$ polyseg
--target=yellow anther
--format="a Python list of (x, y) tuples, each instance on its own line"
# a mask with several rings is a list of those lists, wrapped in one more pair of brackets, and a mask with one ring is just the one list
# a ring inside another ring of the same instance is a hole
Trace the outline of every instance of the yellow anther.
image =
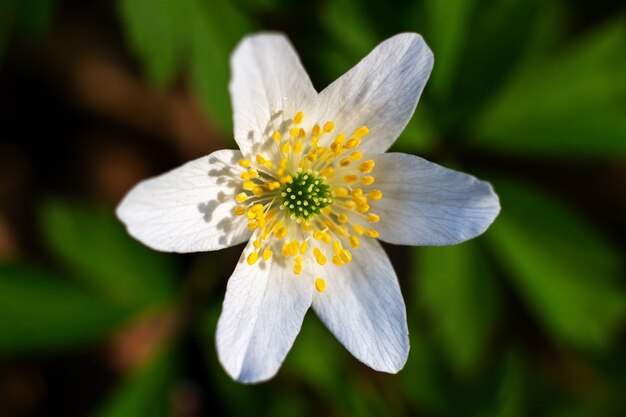
[(256, 213), (254, 211), (250, 210), (249, 210), (246, 215), (246, 217), (250, 220), (254, 219), (256, 217)]
[(260, 248), (262, 243), (261, 240), (257, 239), (253, 241), (253, 243), (254, 247), (258, 249), (259, 248)]
[(249, 254), (247, 258), (247, 263), (250, 265), (254, 265), (258, 260), (258, 255), (257, 251), (254, 251)]
[(273, 137), (274, 141), (279, 142), (282, 138), (282, 136), (280, 132), (276, 131), (272, 134), (272, 139)]
[(338, 266), (342, 266), (344, 263), (340, 256), (336, 255), (335, 254), (332, 258), (333, 265), (334, 264)]
[(293, 119), (294, 124), (298, 125), (299, 124), (302, 122), (304, 115), (305, 114), (301, 111), (300, 111), (296, 113)]
[(267, 224), (267, 220), (264, 218), (262, 217), (258, 219), (258, 224), (260, 229), (264, 229), (265, 228)]
[(251, 181), (247, 181), (243, 183), (243, 189), (246, 190), (250, 191), (255, 187), (255, 183)]
[(370, 199), (375, 201), (380, 200), (383, 196), (382, 192), (379, 190), (373, 190), (369, 192), (368, 195)]
[(268, 168), (268, 169), (272, 169), (273, 168), (273, 164), (272, 161), (266, 160), (264, 164), (264, 166)]
[(326, 123), (325, 123), (323, 127), (323, 131), (326, 133), (329, 133), (333, 131), (335, 126), (334, 122), (330, 121)]
[(372, 222), (373, 223), (378, 222), (380, 221), (380, 217), (377, 215), (373, 213), (369, 213), (368, 215), (367, 213), (367, 218), (368, 222)]
[(344, 180), (348, 183), (352, 183), (356, 182), (358, 178), (356, 174), (347, 174), (344, 176)]
[(356, 188), (351, 191), (351, 195), (354, 197), (362, 196), (363, 194), (363, 190), (360, 188)]
[(342, 152), (342, 147), (340, 143), (334, 142), (330, 145), (330, 150), (336, 154), (338, 154)]
[(353, 161), (357, 161), (361, 159), (362, 159), (363, 155), (364, 154), (360, 151), (355, 151), (351, 153), (350, 158)]
[(317, 240), (322, 240), (323, 238), (324, 232), (320, 231), (321, 230), (316, 230), (313, 234), (313, 238)]
[(334, 173), (334, 169), (331, 167), (325, 167), (320, 173), (320, 175), (326, 178), (330, 178), (332, 177)]
[(282, 168), (286, 168), (286, 167), (288, 163), (288, 159), (286, 158), (282, 158), (279, 164), (280, 167)]
[(319, 125), (317, 124), (315, 124), (312, 129), (312, 134), (313, 138), (317, 138), (319, 137), (321, 133), (321, 129)]
[(318, 277), (317, 277), (314, 284), (317, 291), (321, 293), (325, 291), (326, 287), (326, 283), (322, 278)]
[(320, 210), (322, 214), (326, 215), (330, 215), (331, 213), (331, 209), (328, 207), (326, 207), (321, 210)]
[(267, 188), (271, 191), (275, 190), (276, 189), (280, 188), (280, 182), (276, 181), (269, 183), (267, 183)]
[(344, 214), (339, 214), (337, 220), (339, 223), (344, 224), (348, 222), (349, 221), (348, 217)]
[(345, 143), (344, 147), (347, 149), (351, 149), (355, 148), (360, 145), (360, 139), (355, 137), (353, 137)]
[(307, 241), (303, 241), (301, 245), (300, 246), (300, 254), (304, 255), (306, 252), (308, 248), (308, 245)]
[(323, 242), (326, 243), (330, 243), (332, 239), (330, 235), (328, 233), (324, 233), (322, 239)]
[(363, 173), (367, 173), (371, 172), (375, 164), (373, 160), (368, 160), (364, 162), (362, 162), (359, 166), (359, 171), (361, 171)]
[(272, 255), (272, 253), (271, 249), (267, 248), (265, 248), (262, 254), (262, 259), (266, 261), (270, 259)]
[(375, 238), (379, 237), (379, 233), (375, 230), (373, 229), (369, 229), (365, 231), (366, 236), (370, 237), (371, 238)]
[(360, 244), (358, 237), (357, 237), (353, 235), (349, 237), (349, 241), (351, 246), (356, 249), (357, 248), (361, 245)]
[(339, 255), (342, 260), (346, 263), (348, 263), (352, 261), (352, 256), (351, 252), (346, 249), (343, 249), (340, 253)]
[(338, 240), (334, 240), (336, 241), (333, 241), (333, 246), (332, 244), (333, 251), (335, 254), (339, 254), (343, 248)]
[(252, 168), (251, 168), (247, 171), (250, 176), (250, 178), (257, 178), (258, 176), (258, 171)]
[(335, 197), (346, 197), (349, 195), (347, 189), (342, 187), (337, 187), (333, 189), (333, 194), (334, 192)]
[(288, 257), (289, 255), (289, 245), (288, 243), (284, 243), (282, 247), (282, 253), (284, 257)]
[(240, 178), (246, 181), (250, 180), (251, 178), (250, 174), (246, 171), (242, 173), (240, 177), (242, 177)]
[(280, 183), (283, 184), (292, 183), (293, 179), (291, 175), (285, 175), (287, 176), (282, 176), (280, 179)]
[(302, 226), (303, 230), (307, 231), (311, 231), (313, 228), (313, 224), (307, 221), (306, 221), (302, 223)]
[(353, 224), (352, 226), (354, 231), (358, 234), (361, 235), (363, 235), (365, 231), (365, 229), (361, 226), (357, 224)]
[(256, 162), (259, 164), (263, 165), (266, 161), (266, 160), (261, 154), (257, 154), (256, 157)]
[(281, 152), (286, 155), (290, 153), (291, 148), (289, 143), (287, 142), (285, 142), (281, 147)]
[(261, 197), (264, 193), (263, 188), (262, 188), (258, 186), (256, 187), (254, 187), (252, 191), (255, 196), (257, 197)]
[(300, 275), (302, 271), (303, 265), (299, 263), (295, 263), (297, 264), (294, 264), (293, 270), (296, 275)]
[(236, 206), (233, 211), (235, 215), (239, 216), (243, 215), (246, 211), (246, 208), (241, 206)]
[(341, 237), (348, 237), (349, 235), (348, 231), (346, 227), (346, 226), (341, 225), (343, 226), (339, 226), (336, 231), (337, 235)]
[(290, 255), (295, 255), (298, 253), (300, 244), (296, 241), (293, 241), (289, 243), (288, 247), (288, 251)]
[[(298, 154), (302, 152), (303, 146), (301, 141), (297, 141), (294, 145), (294, 153)], [(303, 130), (300, 131), (303, 132)]]
[(334, 143), (336, 143), (340, 145), (343, 144), (346, 138), (346, 135), (343, 133), (341, 133), (337, 135), (334, 140)]
[(247, 201), (248, 197), (247, 194), (242, 192), (237, 195), (235, 199), (236, 199), (237, 202), (242, 203), (246, 201)]
[(267, 213), (266, 218), (268, 220), (272, 219), (276, 214), (276, 211), (273, 209), (271, 210)]
[(375, 179), (373, 176), (363, 176), (361, 179), (362, 184), (366, 185), (370, 185), (374, 183)]
[(302, 128), (300, 128), (298, 135), (298, 139), (304, 139), (306, 137), (306, 133), (304, 129)]
[(367, 213), (368, 210), (369, 212), (370, 206), (367, 204), (359, 204), (356, 209), (358, 212), (363, 213)]
[(298, 137), (300, 129), (298, 127), (294, 127), (290, 129), (289, 133), (291, 137), (292, 138), (294, 139)]
[(250, 208), (250, 211), (252, 211), (256, 213), (260, 213), (263, 212), (264, 208), (263, 204), (257, 203)]
[(314, 255), (318, 264), (322, 266), (326, 264), (327, 261), (326, 257), (322, 251), (317, 248), (314, 248)]
[(367, 198), (361, 195), (359, 195), (354, 197), (353, 198), (353, 199), (356, 203), (358, 206), (367, 205), (368, 201)]
[(361, 138), (365, 136), (369, 133), (369, 130), (367, 126), (360, 126), (353, 132), (353, 136), (359, 138)]
[(349, 166), (352, 161), (350, 158), (343, 158), (342, 160), (341, 158), (340, 164), (342, 167), (346, 167)]
[(282, 226), (276, 229), (275, 234), (276, 238), (280, 240), (286, 236), (288, 231), (286, 227)]
[(347, 209), (352, 210), (356, 208), (357, 204), (353, 201), (352, 200), (342, 202), (342, 203)]
[(239, 165), (246, 168), (250, 166), (251, 162), (250, 160), (246, 159), (240, 159), (239, 161)]
[(258, 226), (258, 222), (255, 220), (250, 220), (252, 221), (248, 222), (248, 227), (250, 230), (254, 230)]

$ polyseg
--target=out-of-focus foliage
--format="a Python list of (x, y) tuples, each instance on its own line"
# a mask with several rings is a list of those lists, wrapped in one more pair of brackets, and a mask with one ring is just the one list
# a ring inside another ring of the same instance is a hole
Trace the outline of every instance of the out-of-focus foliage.
[(169, 83), (184, 69), (190, 74), (195, 91), (213, 121), (227, 134), (232, 132), (232, 119), (227, 87), (229, 78), (229, 57), (236, 44), (243, 36), (251, 31), (253, 26), (248, 17), (239, 10), (233, 2), (226, 0), (205, 1), (201, 0), (120, 0), (120, 14), (125, 24), (129, 41), (144, 63), (148, 80), (155, 85), (162, 87)]
[[(218, 364), (214, 346), (215, 328), (230, 267), (226, 259), (237, 257), (237, 248), (225, 256), (175, 257), (157, 253), (135, 242), (113, 216), (112, 209), (54, 199), (40, 205), (38, 230), (43, 254), (25, 255), (18, 262), (0, 266), (0, 354), (9, 358), (113, 341), (112, 337), (155, 310), (181, 321), (180, 326), (156, 325), (166, 337), (149, 339), (155, 352), (134, 365), (93, 411), (98, 417), (171, 416), (174, 394), (184, 377), (199, 385), (206, 413), (236, 416), (344, 415), (363, 416), (587, 416), (612, 417), (626, 414), (626, 358), (623, 354), (626, 307), (624, 247), (606, 219), (594, 217), (600, 204), (613, 204), (621, 189), (598, 204), (583, 192), (569, 193), (555, 185), (569, 181), (589, 188), (586, 178), (571, 166), (623, 166), (626, 153), (626, 35), (623, 13), (586, 22), (583, 11), (564, 1), (517, 0), (329, 1), (304, 4), (287, 0), (240, 1), (214, 0), (117, 0), (117, 14), (128, 43), (126, 52), (138, 59), (148, 84), (161, 92), (179, 84), (188, 85), (228, 141), (233, 136), (228, 91), (230, 53), (242, 36), (257, 28), (286, 31), (297, 48), (318, 90), (347, 70), (383, 39), (402, 30), (420, 32), (435, 53), (435, 68), (415, 116), (395, 146), (492, 181), (502, 203), (502, 213), (484, 237), (452, 247), (409, 249), (411, 261), (397, 264), (408, 313), (412, 353), (399, 376), (377, 374), (354, 360), (311, 313), (306, 319), (300, 335), (279, 374), (267, 384), (251, 387), (232, 382)], [(0, 56), (14, 36), (38, 37), (51, 28), (56, 8), (53, 0), (0, 1)], [(535, 166), (554, 164), (544, 186)]]

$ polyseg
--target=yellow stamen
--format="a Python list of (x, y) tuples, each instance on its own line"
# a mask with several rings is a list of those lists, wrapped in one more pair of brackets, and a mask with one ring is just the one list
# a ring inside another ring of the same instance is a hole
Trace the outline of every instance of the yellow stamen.
[(369, 133), (369, 130), (367, 126), (360, 126), (353, 132), (353, 136), (359, 138), (361, 138), (365, 136)]
[(250, 160), (246, 159), (240, 159), (239, 161), (239, 165), (246, 168), (250, 166)]
[(300, 112), (297, 112), (293, 119), (293, 121), (295, 125), (299, 125), (302, 121), (304, 116), (304, 114), (302, 111), (298, 111)]
[(379, 222), (380, 218), (379, 216), (373, 213), (369, 213), (367, 216), (368, 223), (369, 222), (373, 222), (371, 223)]
[(371, 172), (375, 164), (373, 160), (367, 160), (359, 165), (359, 171), (361, 171), (363, 173), (367, 173)]
[(356, 182), (358, 178), (356, 174), (348, 174), (344, 176), (344, 180), (348, 183), (352, 183)]
[(289, 133), (291, 137), (292, 138), (294, 139), (298, 137), (300, 130), (298, 127), (294, 127), (290, 129)]
[(379, 190), (373, 190), (369, 192), (368, 195), (370, 199), (375, 201), (380, 200), (383, 196), (382, 192)]
[(347, 189), (342, 187), (337, 187), (333, 189), (333, 192), (336, 197), (346, 197), (349, 195)]
[(373, 176), (363, 176), (361, 180), (362, 184), (366, 185), (370, 185), (374, 183), (375, 179)]
[(354, 248), (356, 249), (357, 248), (361, 245), (360, 244), (358, 237), (354, 236), (350, 236), (349, 239), (350, 245)]
[(239, 216), (243, 215), (246, 211), (245, 207), (240, 206), (236, 206), (234, 210), (235, 215)]
[(249, 254), (247, 258), (247, 263), (250, 265), (254, 265), (258, 260), (258, 255), (257, 251), (254, 251)]
[(271, 249), (267, 248), (265, 248), (262, 255), (263, 259), (264, 260), (266, 261), (270, 259), (272, 255), (272, 253)]
[(236, 198), (235, 198), (238, 203), (242, 203), (246, 201), (247, 201), (248, 197), (247, 194), (242, 192), (237, 195)]
[(258, 187), (254, 187), (252, 191), (255, 196), (257, 197), (261, 197), (264, 193), (264, 192), (262, 188), (257, 186)]
[(312, 132), (313, 138), (317, 138), (319, 137), (321, 133), (321, 129), (319, 125), (317, 124), (316, 123), (313, 127)]
[(286, 155), (290, 153), (291, 148), (289, 143), (285, 142), (281, 147), (281, 152)]
[(314, 248), (314, 255), (318, 264), (322, 266), (326, 264), (327, 260), (325, 255), (324, 254), (320, 249), (316, 248)]
[(259, 249), (262, 243), (259, 239), (256, 239), (253, 243), (254, 247), (258, 249), (258, 247)]
[(280, 132), (276, 131), (272, 134), (273, 141), (279, 142), (281, 140), (282, 136)]
[(375, 238), (379, 237), (379, 233), (375, 230), (373, 229), (369, 229), (365, 231), (366, 236), (370, 237), (371, 238)]
[(247, 181), (243, 183), (243, 189), (246, 190), (250, 191), (255, 187), (255, 183), (251, 181)]
[(326, 283), (322, 278), (318, 277), (315, 281), (315, 287), (317, 291), (321, 293), (325, 291), (326, 287)]
[(354, 137), (349, 140), (348, 140), (344, 146), (347, 149), (352, 149), (360, 145), (360, 139), (355, 137)]
[(344, 214), (339, 214), (337, 220), (339, 223), (344, 224), (348, 222), (349, 221), (348, 217)]
[(333, 131), (335, 126), (334, 122), (330, 121), (326, 123), (325, 123), (323, 127), (323, 131), (326, 133), (329, 133)]

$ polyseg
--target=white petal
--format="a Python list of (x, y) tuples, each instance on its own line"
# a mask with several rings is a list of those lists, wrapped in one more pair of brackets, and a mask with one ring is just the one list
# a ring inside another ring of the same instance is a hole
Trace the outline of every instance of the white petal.
[(216, 340), (218, 356), (226, 371), (235, 379), (244, 383), (252, 383), (264, 381), (273, 377), (281, 365), (300, 330), (304, 316), (311, 304), (313, 286), (310, 277), (296, 276), (289, 267), (284, 265), (284, 259), (272, 258), (270, 262), (259, 261), (253, 266), (248, 265), (246, 259), (253, 247), (249, 244), (228, 283), (222, 312), (218, 322)]
[(381, 216), (380, 222), (372, 225), (379, 231), (381, 240), (394, 244), (436, 246), (453, 245), (480, 235), (485, 231), (499, 213), (500, 208), (499, 199), (489, 183), (479, 180), (472, 176), (443, 167), (416, 156), (398, 153), (390, 153), (376, 156), (376, 163), (373, 174), (376, 180), (372, 187), (381, 190), (383, 194), (383, 199), (371, 203), (371, 211)]
[(364, 125), (369, 126), (370, 132), (363, 140), (360, 150), (373, 153), (380, 153), (387, 150), (404, 129), (414, 112), (418, 101), (431, 71), (434, 62), (432, 53), (420, 35), (412, 33), (403, 33), (395, 36), (383, 42), (348, 72), (334, 82), (320, 93), (318, 120), (322, 123), (328, 120), (334, 121), (339, 131), (349, 135), (358, 127)]
[(233, 214), (235, 189), (241, 169), (236, 162), (242, 157), (240, 151), (220, 150), (209, 155), (189, 162), (164, 174), (141, 182), (129, 191), (117, 208), (116, 213), (119, 218), (126, 226), (131, 235), (153, 249), (171, 252), (192, 252), (216, 250), (240, 243), (248, 239), (251, 233), (246, 226), (244, 219)]
[(333, 263), (318, 272), (326, 282), (326, 290), (321, 293), (315, 292), (313, 299), (313, 307), (317, 314), (335, 336), (355, 357), (375, 370), (392, 373), (398, 372), (404, 365), (408, 355), (409, 345), (405, 306), (395, 272), (385, 252), (375, 239), (363, 238), (359, 248), (353, 251), (353, 261), (338, 268)]
[(266, 140), (284, 121), (288, 121), (299, 111), (305, 112), (305, 121), (309, 120), (312, 126), (316, 106), (317, 94), (293, 47), (283, 35), (266, 33), (245, 37), (238, 45), (231, 58), (232, 79), (229, 87), (233, 109), (235, 139), (244, 155), (248, 156), (259, 151), (260, 143), (271, 142)]

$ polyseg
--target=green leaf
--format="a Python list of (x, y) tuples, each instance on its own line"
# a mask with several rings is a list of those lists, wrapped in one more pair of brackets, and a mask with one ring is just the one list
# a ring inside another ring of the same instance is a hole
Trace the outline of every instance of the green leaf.
[(557, 342), (595, 350), (605, 348), (623, 325), (626, 311), (626, 297), (621, 284), (620, 255), (600, 234), (566, 207), (535, 191), (520, 184), (501, 181), (494, 185), (501, 199), (502, 211), (488, 235), (490, 243), (529, 307)]
[(174, 350), (170, 346), (166, 346), (163, 351), (157, 353), (155, 357), (131, 374), (123, 384), (115, 390), (108, 401), (94, 416), (100, 417), (122, 417), (139, 416), (162, 417), (172, 416), (173, 392), (177, 374), (177, 365)]
[(13, 265), (0, 265), (0, 353), (4, 354), (28, 351), (47, 350), (81, 344), (103, 336), (125, 317), (126, 312), (72, 285), (65, 283), (46, 272), (29, 266)]
[(460, 61), (471, 24), (472, 13), (475, 7), (475, 0), (427, 0), (421, 4), (416, 2), (410, 17), (415, 20), (414, 27), (425, 33), (427, 43), (435, 53), (437, 63), (434, 67), (428, 86), (429, 94), (440, 100), (448, 99), (450, 89), (459, 70)]
[(229, 57), (236, 44), (245, 34), (250, 32), (252, 26), (246, 16), (239, 11), (233, 3), (227, 0), (215, 0), (210, 2), (199, 0), (120, 0), (120, 11), (129, 40), (132, 46), (143, 62), (149, 79), (156, 86), (163, 87), (170, 83), (181, 70), (189, 70), (191, 81), (203, 105), (224, 133), (232, 133), (231, 114), (227, 87), (229, 78)]
[(466, 374), (476, 369), (498, 319), (500, 311), (500, 295), (493, 275), (484, 256), (475, 242), (466, 242), (459, 245), (448, 247), (418, 248), (416, 260), (418, 289), (418, 298), (434, 322), (435, 333), (447, 356), (450, 364), (457, 372)]
[(45, 32), (49, 30), (52, 24), (57, 5), (57, 0), (17, 0), (16, 19), (16, 24), (21, 31), (32, 37), (41, 37)]
[(174, 270), (169, 258), (144, 246), (130, 237), (120, 222), (114, 218), (113, 213), (107, 210), (88, 209), (82, 206), (63, 201), (58, 200), (45, 203), (41, 210), (42, 227), (45, 241), (56, 256), (64, 263), (77, 279), (97, 293), (120, 305), (136, 306), (159, 302), (169, 297), (173, 289)]
[(626, 84), (626, 30), (621, 22), (616, 22), (580, 40), (561, 53), (539, 63), (535, 59), (520, 70), (477, 120), (473, 128), (474, 138), (472, 144), (497, 152), (532, 155), (539, 154), (551, 154), (561, 156), (565, 154), (600, 155), (626, 154)]

